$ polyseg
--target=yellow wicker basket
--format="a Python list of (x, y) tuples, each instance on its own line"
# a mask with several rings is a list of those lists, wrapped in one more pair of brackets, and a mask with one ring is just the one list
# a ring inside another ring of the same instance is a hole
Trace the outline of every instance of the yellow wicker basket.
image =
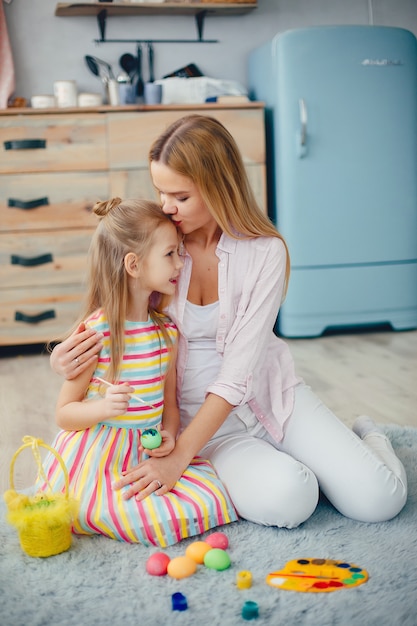
[[(17, 450), (12, 459), (10, 470), (10, 483), (11, 489), (5, 492), (4, 497), (8, 510), (7, 521), (17, 529), (22, 550), (32, 557), (46, 557), (58, 554), (70, 549), (72, 537), (71, 530), (73, 518), (76, 512), (76, 503), (69, 496), (69, 479), (66, 467), (59, 453), (41, 440), (26, 435), (23, 439), (23, 445)], [(32, 496), (16, 492), (14, 488), (14, 467), (16, 459), (20, 452), (29, 447), (31, 448), (38, 466), (38, 474), (48, 486), (48, 491), (40, 491)], [(45, 448), (56, 457), (64, 474), (65, 480), (65, 493), (53, 493), (51, 487), (48, 482), (43, 468), (39, 447)]]

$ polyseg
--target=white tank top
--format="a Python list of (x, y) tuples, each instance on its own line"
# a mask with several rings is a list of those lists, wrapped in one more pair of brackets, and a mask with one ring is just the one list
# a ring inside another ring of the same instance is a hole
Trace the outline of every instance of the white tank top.
[(219, 308), (219, 301), (203, 306), (197, 305), (186, 301), (183, 326), (188, 343), (188, 357), (185, 369), (181, 393), (181, 424), (183, 429), (189, 423), (205, 399), (206, 391), (209, 384), (216, 380), (221, 364), (221, 358), (216, 351), (216, 336), (218, 324)]

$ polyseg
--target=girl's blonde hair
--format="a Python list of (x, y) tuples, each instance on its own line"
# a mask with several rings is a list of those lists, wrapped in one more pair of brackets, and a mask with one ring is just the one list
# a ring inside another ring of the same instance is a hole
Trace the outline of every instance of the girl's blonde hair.
[[(124, 260), (127, 253), (134, 252), (140, 260), (144, 259), (152, 246), (155, 231), (162, 225), (171, 222), (156, 202), (140, 199), (128, 199), (123, 201), (119, 198), (114, 198), (108, 201), (98, 202), (93, 206), (93, 212), (101, 219), (93, 235), (88, 254), (88, 278), (85, 308), (76, 325), (99, 309), (103, 310), (108, 321), (111, 341), (110, 345), (111, 363), (105, 378), (114, 383), (118, 380), (124, 349), (124, 327), (128, 306), (128, 275), (125, 269)], [(168, 303), (167, 298), (156, 292), (151, 298), (149, 312), (151, 318), (162, 334), (169, 349), (173, 347), (164, 323), (167, 319), (161, 312)]]
[(217, 119), (204, 115), (192, 114), (179, 119), (172, 124), (154, 141), (149, 153), (149, 161), (159, 161), (180, 174), (191, 179), (197, 186), (208, 209), (223, 232), (234, 238), (255, 238), (261, 236), (270, 236), (280, 238), (285, 246), (287, 258), (284, 295), (287, 288), (290, 270), (290, 263), (288, 249), (284, 239), (258, 205), (249, 182), (240, 151), (231, 134)]

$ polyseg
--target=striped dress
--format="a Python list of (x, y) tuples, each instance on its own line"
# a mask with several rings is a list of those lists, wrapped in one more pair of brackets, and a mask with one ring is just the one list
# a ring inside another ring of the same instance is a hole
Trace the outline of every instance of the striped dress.
[[(211, 528), (237, 520), (237, 515), (229, 496), (209, 461), (196, 457), (169, 493), (161, 496), (151, 494), (139, 503), (134, 497), (123, 501), (123, 494), (127, 487), (116, 491), (111, 488), (112, 483), (121, 478), (123, 471), (149, 457), (143, 451), (139, 452), (140, 437), (142, 429), (159, 426), (162, 420), (164, 379), (170, 356), (160, 329), (149, 318), (147, 322), (125, 322), (125, 349), (120, 379), (129, 383), (135, 390), (126, 414), (80, 431), (60, 431), (52, 445), (62, 457), (68, 470), (70, 482), (70, 495), (79, 501), (79, 512), (72, 529), (77, 534), (101, 534), (114, 539), (164, 547), (174, 544), (184, 538), (200, 534)], [(103, 347), (86, 396), (92, 400), (106, 391), (96, 377), (104, 377), (110, 361), (110, 341), (108, 324), (104, 315), (100, 311), (88, 320), (89, 326), (104, 334)], [(56, 458), (49, 454), (44, 464), (48, 482), (54, 490), (64, 490), (64, 479)], [(164, 325), (174, 342), (177, 337), (177, 329), (168, 319)], [(135, 395), (153, 407), (134, 400)], [(45, 483), (39, 487), (46, 490)]]

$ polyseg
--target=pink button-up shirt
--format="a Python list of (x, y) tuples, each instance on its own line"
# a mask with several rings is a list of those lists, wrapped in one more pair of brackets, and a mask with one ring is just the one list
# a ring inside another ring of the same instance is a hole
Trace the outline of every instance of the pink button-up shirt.
[[(294, 387), (302, 380), (296, 376), (292, 357), (287, 344), (273, 334), (273, 329), (282, 297), (285, 274), (286, 258), (284, 246), (280, 239), (272, 237), (261, 237), (253, 239), (233, 239), (223, 233), (215, 251), (219, 259), (218, 272), (219, 319), (216, 340), (216, 348), (223, 360), (217, 379), (210, 384), (206, 391), (222, 397), (232, 405), (239, 406), (247, 403), (254, 412), (257, 418), (274, 439), (279, 442), (283, 436), (283, 425), (292, 412), (294, 400)], [(185, 252), (184, 264), (177, 287), (177, 295), (166, 311), (178, 327), (180, 332), (177, 366), (178, 384), (178, 400), (181, 405), (181, 389), (188, 351), (187, 341), (183, 331), (184, 310), (188, 292), (192, 267), (192, 258)]]

